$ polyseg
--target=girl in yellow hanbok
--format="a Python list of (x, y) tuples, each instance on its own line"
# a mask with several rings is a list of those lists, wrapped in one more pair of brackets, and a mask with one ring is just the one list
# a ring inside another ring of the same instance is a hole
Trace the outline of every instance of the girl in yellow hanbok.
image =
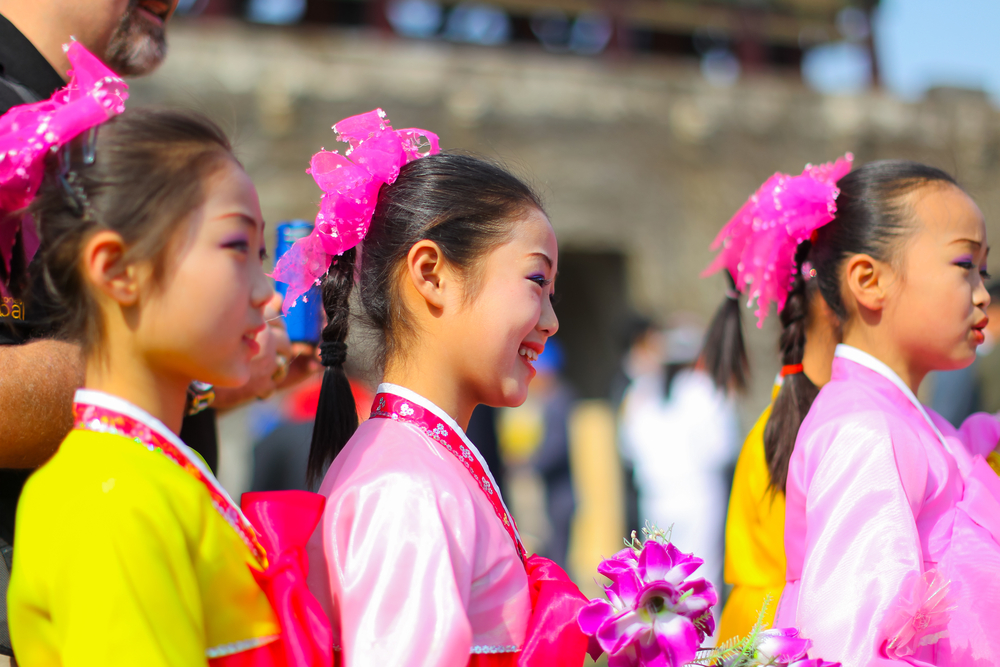
[[(273, 288), (263, 272), (264, 226), (255, 189), (217, 126), (201, 116), (165, 111), (123, 112), (126, 85), (75, 43), (68, 47), (75, 78), (50, 101), (16, 108), (0, 120), (0, 141), (8, 162), (0, 165), (0, 194), (24, 197), (42, 238), (35, 262), (46, 285), (62, 336), (81, 343), (86, 365), (85, 383), (74, 398), (75, 425), (56, 453), (26, 484), (16, 516), (16, 544), (8, 601), (10, 635), (20, 665), (258, 666), (331, 664), (329, 624), (305, 589), (302, 556), (286, 551), (290, 537), (304, 545), (322, 510), (322, 498), (313, 494), (283, 496), (263, 518), (259, 504), (241, 512), (199, 457), (176, 436), (186, 409), (187, 389), (193, 380), (236, 387), (247, 382)], [(298, 536), (282, 530), (281, 513), (298, 520)], [(251, 520), (278, 530), (256, 531)]]

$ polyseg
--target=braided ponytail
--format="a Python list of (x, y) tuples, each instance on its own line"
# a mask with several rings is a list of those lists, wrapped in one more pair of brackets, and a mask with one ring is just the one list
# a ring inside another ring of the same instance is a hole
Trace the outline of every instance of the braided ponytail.
[(729, 287), (726, 298), (719, 307), (709, 327), (704, 344), (704, 361), (707, 371), (720, 391), (727, 392), (731, 390), (744, 391), (747, 387), (749, 375), (749, 365), (745, 345), (739, 297), (732, 275), (726, 270)]
[(358, 427), (357, 409), (351, 388), (343, 367), (346, 357), (346, 342), (350, 318), (350, 297), (354, 283), (354, 269), (356, 252), (354, 247), (335, 258), (323, 280), (322, 291), (323, 306), (327, 317), (327, 323), (322, 332), (319, 348), (324, 371), (307, 467), (307, 482), (311, 487), (322, 478), (326, 468), (347, 442)]
[[(818, 388), (802, 370), (785, 376), (764, 431), (764, 450), (770, 478), (770, 487), (774, 493), (785, 491), (789, 462), (801, 424), (819, 392)], [(802, 365), (810, 310), (810, 290), (801, 269), (809, 253), (811, 245), (809, 241), (805, 241), (797, 247), (795, 258), (796, 269), (792, 286), (780, 316), (782, 327), (779, 344), (782, 366)]]

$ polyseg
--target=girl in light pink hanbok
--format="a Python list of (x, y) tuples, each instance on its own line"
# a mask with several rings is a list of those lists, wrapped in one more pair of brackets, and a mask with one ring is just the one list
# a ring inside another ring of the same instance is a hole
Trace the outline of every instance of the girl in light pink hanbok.
[(1000, 662), (1000, 480), (988, 461), (996, 462), (1000, 424), (992, 415), (974, 415), (958, 430), (919, 403), (915, 395), (928, 371), (959, 368), (971, 363), (982, 340), (989, 297), (983, 283), (988, 247), (982, 214), (969, 197), (944, 172), (911, 162), (887, 161), (868, 164), (839, 179), (835, 218), (813, 234), (808, 271), (843, 324), (843, 344), (837, 348), (830, 382), (820, 391), (798, 433), (787, 475), (785, 541), (788, 574), (775, 624), (797, 627), (823, 656), (851, 667), (902, 663), (916, 665), (993, 665)]
[[(393, 130), (381, 109), (339, 122), (333, 129), (350, 145), (347, 156), (323, 151), (313, 157), (311, 173), (325, 193), (313, 234), (297, 243), (276, 266), (275, 278), (289, 284), (287, 303), (322, 278), (327, 323), (320, 349), (325, 372), (309, 462), (309, 474), (316, 479), (329, 464), (319, 492), (328, 498), (324, 515), (309, 545), (310, 587), (330, 615), (338, 646), (337, 660), (348, 667), (506, 665), (581, 666), (588, 641), (576, 624), (576, 612), (588, 601), (555, 563), (527, 554), (489, 468), (464, 431), (475, 405), (517, 406), (525, 400), (535, 361), (558, 326), (550, 301), (558, 262), (556, 239), (536, 195), (520, 181), (496, 165), (469, 156), (437, 153), (437, 137), (422, 130)], [(369, 419), (358, 428), (352, 395), (343, 372), (352, 288), (358, 285), (357, 304), (374, 333), (385, 371)]]

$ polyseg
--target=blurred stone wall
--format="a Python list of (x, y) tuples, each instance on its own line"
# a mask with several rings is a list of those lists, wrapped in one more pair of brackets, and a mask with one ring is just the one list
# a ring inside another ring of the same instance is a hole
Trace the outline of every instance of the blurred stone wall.
[[(859, 162), (894, 156), (921, 160), (953, 172), (985, 210), (991, 237), (997, 239), (1000, 192), (993, 186), (1000, 174), (1000, 114), (978, 93), (938, 90), (922, 103), (906, 103), (879, 92), (853, 97), (825, 97), (807, 90), (797, 79), (758, 74), (724, 90), (707, 85), (694, 63), (655, 59), (596, 59), (551, 55), (527, 47), (495, 49), (399, 40), (378, 34), (323, 29), (254, 27), (239, 23), (178, 21), (170, 29), (170, 56), (156, 75), (132, 82), (133, 104), (159, 103), (201, 109), (221, 123), (235, 138), (239, 154), (258, 187), (267, 221), (314, 216), (320, 192), (304, 170), (313, 151), (336, 146), (330, 126), (342, 117), (382, 106), (396, 127), (420, 126), (439, 132), (444, 147), (466, 149), (500, 158), (540, 189), (564, 251), (620, 252), (625, 257), (626, 297), (630, 308), (665, 319), (676, 310), (696, 313), (707, 322), (723, 294), (723, 280), (698, 278), (711, 256), (707, 247), (718, 230), (763, 180), (776, 170), (798, 172), (805, 163), (825, 161), (852, 150)], [(754, 417), (765, 403), (776, 367), (774, 317), (759, 333), (747, 317), (755, 375), (754, 389), (744, 404), (745, 417)]]

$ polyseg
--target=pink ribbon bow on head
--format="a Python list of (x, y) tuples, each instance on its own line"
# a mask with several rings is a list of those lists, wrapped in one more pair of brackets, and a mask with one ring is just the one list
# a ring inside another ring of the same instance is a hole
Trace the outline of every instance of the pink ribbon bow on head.
[(850, 171), (854, 155), (848, 153), (834, 162), (816, 166), (808, 165), (798, 177), (777, 172), (759, 188), (723, 228), (711, 245), (712, 250), (723, 248), (701, 275), (705, 277), (723, 268), (728, 269), (736, 284), (736, 290), (748, 295), (748, 306), (757, 300), (758, 329), (762, 326), (771, 302), (777, 303), (778, 313), (783, 309), (794, 278), (796, 249), (804, 240), (809, 239), (813, 232), (834, 219), (836, 213), (837, 181)]
[[(0, 118), (0, 253), (9, 274), (12, 250), (21, 222), (20, 216), (10, 214), (25, 208), (36, 194), (44, 176), (44, 159), (47, 152), (70, 141), (83, 132), (124, 111), (128, 87), (122, 79), (76, 41), (62, 46), (72, 66), (69, 83), (47, 100), (13, 107)], [(29, 261), (36, 248), (36, 244), (26, 249)]]
[(350, 145), (344, 154), (322, 150), (312, 157), (309, 172), (324, 193), (311, 235), (297, 241), (278, 261), (272, 274), (273, 279), (288, 285), (283, 305), (284, 313), (326, 273), (334, 257), (358, 245), (366, 235), (373, 216), (381, 186), (395, 182), (402, 167), (411, 161), (440, 152), (438, 135), (417, 128), (394, 130), (381, 108), (370, 112), (347, 118), (332, 126), (339, 140)]

